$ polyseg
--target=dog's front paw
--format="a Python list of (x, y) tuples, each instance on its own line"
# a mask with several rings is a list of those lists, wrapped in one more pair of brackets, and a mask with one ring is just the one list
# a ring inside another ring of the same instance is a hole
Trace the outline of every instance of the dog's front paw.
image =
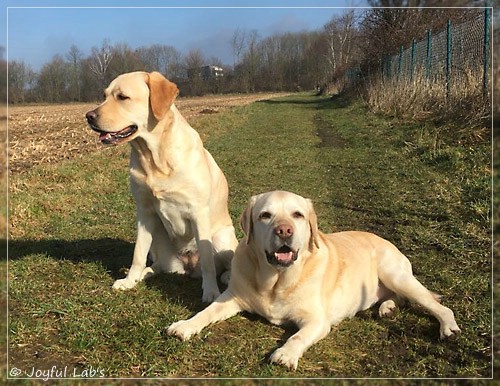
[(455, 322), (452, 322), (454, 323), (444, 325), (440, 327), (440, 339), (453, 339), (460, 335), (461, 330)]
[(282, 365), (286, 367), (291, 370), (296, 370), (298, 365), (299, 356), (296, 355), (285, 348), (281, 347), (272, 354), (270, 358), (270, 362)]
[(390, 299), (386, 301), (385, 301), (380, 305), (379, 310), (379, 316), (382, 317), (392, 317), (397, 309), (397, 306), (394, 300)]
[(441, 316), (442, 320), (440, 326), (440, 339), (452, 339), (456, 337), (460, 334), (460, 329), (457, 324), (454, 317), (453, 311), (446, 307), (444, 307)]
[(112, 287), (113, 289), (118, 290), (127, 290), (133, 288), (137, 283), (136, 281), (130, 280), (127, 278), (123, 278), (125, 279), (120, 279), (115, 281)]
[(195, 328), (188, 320), (181, 320), (170, 325), (167, 329), (167, 334), (171, 336), (175, 336), (185, 341), (191, 338), (195, 334), (199, 333), (199, 330)]

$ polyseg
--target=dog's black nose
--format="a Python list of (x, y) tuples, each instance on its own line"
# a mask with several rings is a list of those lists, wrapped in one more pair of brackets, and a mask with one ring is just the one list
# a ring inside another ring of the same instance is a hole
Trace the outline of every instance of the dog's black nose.
[(86, 113), (86, 118), (89, 124), (90, 123), (94, 123), (97, 117), (97, 113), (93, 110)]

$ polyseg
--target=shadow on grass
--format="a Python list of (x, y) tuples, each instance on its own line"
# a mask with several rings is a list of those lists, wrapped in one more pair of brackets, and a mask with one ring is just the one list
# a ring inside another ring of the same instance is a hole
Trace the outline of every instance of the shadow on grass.
[[(202, 302), (202, 282), (201, 278), (193, 278), (186, 274), (166, 273), (160, 273), (146, 279), (144, 283), (149, 288), (157, 290), (171, 303), (179, 305), (190, 311), (189, 318), (207, 307), (207, 303)], [(219, 282), (219, 288), (222, 292), (226, 287)]]
[(318, 96), (314, 99), (310, 99), (310, 95), (305, 94), (303, 97), (299, 96), (287, 97), (275, 99), (262, 100), (254, 103), (260, 104), (279, 105), (283, 104), (294, 105), (298, 105), (306, 107), (310, 107), (318, 110), (325, 109), (337, 109), (345, 108), (349, 106), (353, 103), (353, 100), (347, 96), (343, 94), (334, 95), (330, 97)]
[[(120, 271), (125, 266), (128, 268), (132, 260), (134, 244), (123, 240), (110, 238), (103, 238), (101, 239), (65, 240), (9, 240), (7, 245), (6, 241), (2, 239), (0, 247), (5, 248), (9, 260), (17, 260), (30, 255), (44, 255), (57, 260), (65, 260), (77, 262), (99, 262), (116, 279), (124, 276)], [(5, 260), (5, 255), (1, 257)]]
[[(19, 260), (30, 255), (43, 255), (51, 259), (62, 261), (98, 263), (104, 268), (113, 280), (124, 278), (132, 262), (134, 243), (119, 239), (107, 238), (100, 239), (66, 240), (9, 240), (7, 248), (6, 240), (0, 240), (1, 247), (6, 250), (9, 261)], [(194, 278), (187, 275), (168, 273), (160, 273), (145, 280), (144, 284), (148, 287), (159, 290), (168, 300), (181, 305), (190, 310), (193, 314), (205, 308), (208, 304), (201, 302), (202, 292), (201, 278)], [(219, 287), (221, 291), (225, 290), (226, 286), (219, 282)], [(1, 259), (5, 260), (6, 256), (2, 255)], [(148, 266), (151, 263), (148, 258)]]

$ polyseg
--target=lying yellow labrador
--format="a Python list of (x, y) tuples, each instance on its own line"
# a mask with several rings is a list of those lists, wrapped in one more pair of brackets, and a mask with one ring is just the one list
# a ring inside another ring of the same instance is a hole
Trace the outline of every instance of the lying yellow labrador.
[(166, 332), (186, 340), (211, 323), (225, 319), (241, 311), (256, 312), (276, 325), (292, 320), (300, 329), (272, 354), (270, 361), (296, 370), (299, 359), (307, 348), (328, 334), (332, 325), (336, 325), (345, 318), (354, 316), (358, 311), (367, 309), (376, 303), (380, 303), (379, 314), (385, 316), (392, 314), (398, 304), (407, 299), (421, 305), (440, 321), (440, 338), (450, 337), (460, 332), (452, 311), (438, 302), (435, 295), (428, 290), (413, 276), (410, 262), (393, 244), (373, 234), (355, 231), (324, 234), (318, 230), (316, 216), (311, 201), (289, 192), (275, 191), (252, 197), (242, 216), (242, 227), (246, 235), (236, 250), (228, 288), (215, 302), (188, 320), (173, 323)]
[[(188, 256), (199, 256), (202, 277), (203, 301), (211, 302), (221, 294), (216, 281), (217, 269), (230, 268), (230, 261), (237, 243), (227, 204), (228, 196), (228, 186), (224, 175), (209, 152), (204, 147), (199, 135), (188, 123), (176, 108), (174, 101), (178, 93), (178, 88), (159, 73), (134, 72), (118, 76), (105, 91), (105, 101), (94, 110), (88, 112), (86, 116), (89, 126), (99, 134), (99, 140), (105, 144), (118, 144), (127, 142), (131, 145), (130, 168), (131, 190), (136, 201), (137, 235), (132, 264), (126, 278), (115, 281), (113, 289), (130, 289), (147, 276), (161, 271), (182, 273), (186, 272), (186, 263), (193, 262)], [(154, 261), (151, 267), (146, 267), (148, 252)]]

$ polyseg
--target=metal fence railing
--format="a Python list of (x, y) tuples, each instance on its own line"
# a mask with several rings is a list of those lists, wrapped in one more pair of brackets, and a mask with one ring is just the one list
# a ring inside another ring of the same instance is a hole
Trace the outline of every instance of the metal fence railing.
[[(418, 41), (414, 40), (408, 48), (401, 46), (397, 54), (383, 58), (381, 71), (384, 79), (395, 81), (413, 81), (417, 76), (424, 77), (429, 82), (441, 84), (446, 88), (447, 96), (454, 82), (460, 82), (464, 76), (475, 78), (475, 84), (481, 85), (484, 95), (488, 93), (491, 47), (491, 8), (486, 8), (478, 12), (477, 16), (468, 21), (455, 25), (449, 20), (445, 29), (435, 33), (429, 30), (425, 39)], [(352, 68), (346, 74), (348, 84), (354, 78)]]

